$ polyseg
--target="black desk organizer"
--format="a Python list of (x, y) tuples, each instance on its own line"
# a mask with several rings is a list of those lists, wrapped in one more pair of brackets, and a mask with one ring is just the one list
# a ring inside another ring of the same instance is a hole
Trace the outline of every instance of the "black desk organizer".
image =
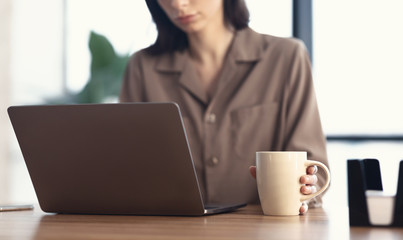
[[(380, 170), (379, 161), (376, 159), (351, 159), (347, 161), (348, 179), (348, 192), (349, 214), (350, 226), (374, 226), (370, 224), (368, 211), (365, 192), (367, 190), (383, 190)], [(403, 159), (400, 163), (397, 190), (395, 198), (395, 206), (393, 216), (393, 221), (391, 225), (383, 226), (386, 227), (403, 227)]]

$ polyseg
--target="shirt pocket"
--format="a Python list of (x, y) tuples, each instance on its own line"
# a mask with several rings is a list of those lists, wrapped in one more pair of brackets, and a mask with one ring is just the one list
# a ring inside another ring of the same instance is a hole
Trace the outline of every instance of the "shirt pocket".
[(272, 146), (274, 145), (275, 137), (278, 133), (279, 122), (280, 118), (279, 105), (278, 103), (269, 103), (236, 109), (231, 112), (231, 140), (234, 151), (241, 160), (253, 160), (256, 151), (260, 151), (271, 150)]

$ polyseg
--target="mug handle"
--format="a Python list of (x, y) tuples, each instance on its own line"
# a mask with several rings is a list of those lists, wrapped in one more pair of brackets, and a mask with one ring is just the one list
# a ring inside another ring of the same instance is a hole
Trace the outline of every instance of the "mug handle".
[(330, 174), (329, 170), (326, 165), (318, 161), (310, 160), (306, 160), (304, 164), (306, 168), (307, 167), (315, 165), (316, 165), (320, 167), (325, 171), (326, 177), (326, 181), (323, 187), (316, 192), (308, 195), (303, 195), (300, 200), (303, 201), (305, 201), (313, 198), (319, 195), (325, 191), (328, 187), (330, 182)]

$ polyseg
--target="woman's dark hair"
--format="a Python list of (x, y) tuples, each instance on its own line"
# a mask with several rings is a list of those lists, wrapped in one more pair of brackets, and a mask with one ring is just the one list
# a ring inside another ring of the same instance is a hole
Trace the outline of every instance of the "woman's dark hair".
[[(158, 35), (155, 43), (147, 48), (147, 52), (153, 55), (161, 54), (167, 52), (172, 52), (178, 50), (185, 50), (188, 46), (188, 41), (186, 33), (174, 25), (165, 13), (156, 0), (146, 0), (147, 6), (157, 27)], [(224, 21), (226, 25), (238, 30), (248, 27), (249, 19), (249, 12), (244, 1), (245, 0), (223, 0), (224, 8)]]

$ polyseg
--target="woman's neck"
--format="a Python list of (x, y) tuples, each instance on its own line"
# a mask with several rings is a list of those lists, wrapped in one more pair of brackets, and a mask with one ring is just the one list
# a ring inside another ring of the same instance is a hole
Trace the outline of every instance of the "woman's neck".
[(223, 61), (234, 36), (234, 31), (230, 30), (223, 25), (217, 25), (212, 27), (204, 29), (198, 32), (188, 34), (190, 54), (193, 60), (202, 64), (210, 63), (211, 64), (221, 64)]
[(208, 97), (211, 99), (217, 87), (217, 78), (222, 68), (228, 50), (234, 36), (234, 32), (223, 26), (217, 29), (217, 25), (212, 28), (207, 28), (202, 31), (196, 33), (188, 34), (190, 56), (198, 74), (204, 89), (206, 92)]

